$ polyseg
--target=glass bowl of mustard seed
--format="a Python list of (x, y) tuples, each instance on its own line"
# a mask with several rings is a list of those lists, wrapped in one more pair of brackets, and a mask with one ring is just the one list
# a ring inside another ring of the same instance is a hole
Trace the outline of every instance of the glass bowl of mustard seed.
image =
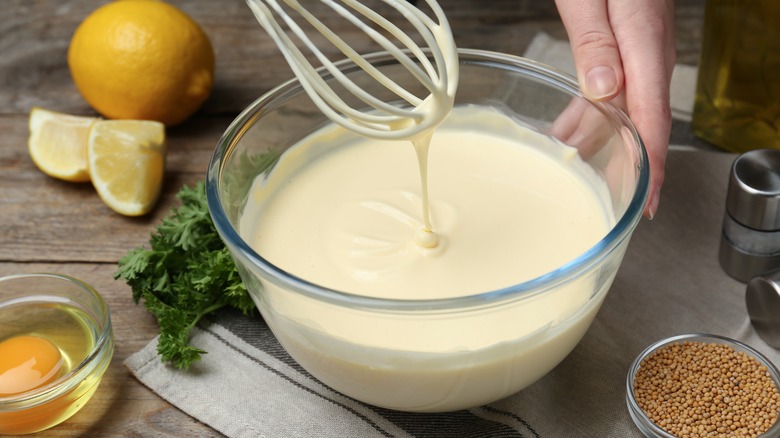
[(630, 415), (641, 432), (647, 437), (680, 438), (711, 437), (780, 437), (780, 391), (780, 373), (775, 365), (763, 355), (744, 343), (718, 335), (694, 333), (675, 336), (659, 341), (646, 348), (631, 365), (627, 380), (627, 403)]

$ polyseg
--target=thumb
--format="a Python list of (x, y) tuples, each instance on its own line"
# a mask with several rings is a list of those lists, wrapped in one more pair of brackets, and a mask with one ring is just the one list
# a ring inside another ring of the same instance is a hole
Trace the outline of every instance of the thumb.
[(597, 101), (610, 100), (619, 94), (623, 86), (624, 76), (618, 44), (610, 26), (606, 0), (585, 1), (579, 0), (555, 0), (571, 44), (579, 83), (586, 97)]

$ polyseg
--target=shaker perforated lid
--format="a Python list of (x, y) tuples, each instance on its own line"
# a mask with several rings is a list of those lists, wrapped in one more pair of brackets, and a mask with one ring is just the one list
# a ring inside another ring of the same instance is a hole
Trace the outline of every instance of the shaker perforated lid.
[(726, 208), (729, 215), (737, 222), (747, 227), (764, 231), (771, 231), (780, 230), (780, 150), (766, 149), (759, 149), (744, 153), (737, 157), (732, 165), (727, 195)]
[(753, 278), (747, 285), (746, 294), (746, 304), (751, 323), (758, 334), (766, 343), (776, 348), (780, 349), (780, 271), (775, 271), (772, 273)]

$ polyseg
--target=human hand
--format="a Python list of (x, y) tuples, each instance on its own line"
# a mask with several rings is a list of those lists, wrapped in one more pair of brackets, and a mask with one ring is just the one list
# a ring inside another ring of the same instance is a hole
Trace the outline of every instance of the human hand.
[(672, 0), (556, 0), (556, 4), (571, 42), (580, 87), (588, 98), (597, 101), (612, 101), (625, 110), (635, 126), (647, 149), (650, 171), (650, 184), (648, 200), (643, 214), (652, 219), (657, 210), (664, 177), (664, 168), (671, 127), (671, 113), (669, 99), (669, 89), (675, 61), (675, 46), (673, 20), (674, 12)]

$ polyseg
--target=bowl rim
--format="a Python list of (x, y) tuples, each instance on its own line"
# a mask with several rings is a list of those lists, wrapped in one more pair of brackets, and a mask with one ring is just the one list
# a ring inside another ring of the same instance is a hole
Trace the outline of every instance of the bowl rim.
[[(626, 380), (626, 402), (631, 417), (637, 427), (648, 436), (662, 438), (675, 438), (675, 436), (662, 429), (653, 422), (639, 405), (634, 394), (633, 388), (634, 380), (643, 360), (659, 349), (671, 344), (689, 341), (698, 342), (716, 343), (733, 347), (737, 351), (745, 352), (766, 367), (776, 387), (780, 392), (780, 370), (763, 354), (749, 345), (741, 341), (721, 335), (706, 333), (685, 333), (658, 340), (647, 347), (636, 357), (629, 368)], [(765, 432), (758, 438), (779, 436), (780, 432), (780, 413), (777, 421)]]
[[(628, 129), (637, 153), (637, 168), (636, 189), (624, 213), (605, 236), (589, 249), (559, 268), (527, 281), (500, 289), (450, 298), (413, 300), (370, 297), (323, 287), (286, 272), (260, 256), (238, 233), (230, 223), (220, 200), (218, 186), (224, 157), (228, 156), (247, 128), (262, 112), (264, 108), (292, 94), (303, 93), (303, 88), (295, 77), (272, 89), (254, 101), (234, 119), (218, 141), (208, 167), (205, 186), (208, 208), (214, 225), (233, 255), (248, 259), (254, 267), (258, 268), (275, 284), (319, 300), (348, 306), (395, 311), (428, 311), (470, 308), (533, 296), (577, 276), (608, 255), (630, 236), (642, 216), (649, 191), (649, 172), (646, 148), (635, 127), (623, 110), (607, 102), (591, 101), (581, 91), (575, 78), (552, 67), (526, 58), (487, 50), (460, 48), (458, 52), (460, 63), (483, 64), (521, 72), (569, 94), (573, 98), (583, 99)], [(376, 52), (364, 56), (371, 62), (380, 62), (394, 59), (386, 52)], [(348, 58), (335, 63), (341, 69), (355, 66)]]
[(42, 272), (13, 274), (0, 277), (0, 282), (26, 278), (49, 278), (68, 282), (87, 292), (98, 310), (98, 317), (102, 319), (103, 327), (97, 333), (94, 346), (82, 360), (67, 373), (44, 385), (27, 391), (9, 396), (0, 396), (0, 413), (5, 409), (24, 409), (43, 404), (69, 391), (78, 385), (100, 365), (102, 361), (106, 359), (105, 368), (113, 355), (113, 331), (109, 307), (99, 292), (89, 284), (72, 276), (62, 274)]

